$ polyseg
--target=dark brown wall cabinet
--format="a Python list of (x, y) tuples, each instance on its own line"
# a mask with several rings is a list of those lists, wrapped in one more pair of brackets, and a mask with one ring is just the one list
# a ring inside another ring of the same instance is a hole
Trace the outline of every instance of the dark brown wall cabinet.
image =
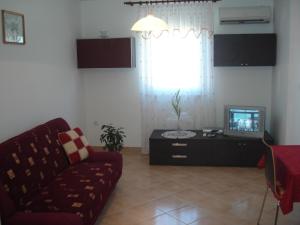
[(128, 68), (135, 67), (135, 43), (133, 38), (112, 38), (110, 39), (81, 39), (77, 40), (77, 56), (78, 68)]
[(214, 36), (214, 66), (274, 66), (276, 63), (276, 34), (219, 34)]

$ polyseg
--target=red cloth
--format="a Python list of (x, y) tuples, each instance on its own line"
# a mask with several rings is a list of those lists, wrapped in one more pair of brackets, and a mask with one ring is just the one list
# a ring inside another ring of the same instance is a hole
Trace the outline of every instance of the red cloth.
[(263, 155), (259, 161), (257, 165), (258, 168), (261, 169), (265, 167), (265, 156)]
[[(278, 180), (285, 191), (280, 201), (280, 206), (283, 214), (287, 214), (293, 210), (293, 202), (300, 202), (300, 145), (278, 145), (276, 146), (272, 146), (274, 152), (274, 156), (276, 161), (276, 175)], [(260, 160), (258, 164), (258, 168), (264, 168), (265, 164), (265, 160), (264, 155)]]
[(300, 202), (300, 145), (287, 145), (285, 146), (273, 146), (274, 153), (276, 160), (276, 167), (277, 179), (285, 189), (285, 192), (280, 201), (280, 206), (282, 210), (283, 214), (287, 214), (293, 210), (293, 202)]

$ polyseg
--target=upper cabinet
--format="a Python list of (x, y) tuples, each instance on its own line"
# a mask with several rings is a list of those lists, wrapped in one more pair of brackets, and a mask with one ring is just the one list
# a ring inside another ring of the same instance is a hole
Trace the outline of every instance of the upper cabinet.
[(276, 34), (219, 34), (214, 36), (214, 66), (274, 66), (276, 63)]
[(81, 39), (77, 40), (77, 58), (78, 68), (130, 68), (135, 67), (135, 45), (134, 38), (111, 38), (109, 39)]

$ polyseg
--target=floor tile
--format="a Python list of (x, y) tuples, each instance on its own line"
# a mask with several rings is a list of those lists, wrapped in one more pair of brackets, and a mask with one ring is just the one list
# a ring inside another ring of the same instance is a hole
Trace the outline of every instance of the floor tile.
[(167, 212), (184, 207), (184, 206), (188, 206), (189, 204), (188, 202), (177, 198), (178, 197), (172, 196), (166, 196), (168, 197), (161, 198), (153, 201), (152, 204), (153, 204), (159, 209), (164, 212)]
[(158, 216), (151, 220), (147, 221), (144, 221), (146, 222), (142, 224), (144, 225), (184, 225), (186, 224), (174, 218), (173, 217), (166, 214), (165, 214)]
[[(120, 180), (95, 225), (213, 225), (251, 225), (256, 224), (265, 189), (265, 184), (264, 171), (256, 168), (223, 167), (179, 166), (150, 166), (148, 156), (140, 154), (140, 152), (135, 150), (124, 150), (123, 155), (124, 165), (123, 174)], [(270, 192), (266, 202), (261, 224), (264, 225), (273, 224), (276, 207), (276, 201)], [(300, 225), (300, 204), (295, 204), (294, 211), (287, 215), (279, 214), (278, 225)]]
[(187, 224), (189, 224), (207, 216), (209, 216), (209, 211), (195, 206), (188, 206), (181, 208), (168, 212), (167, 214), (172, 216), (177, 219)]

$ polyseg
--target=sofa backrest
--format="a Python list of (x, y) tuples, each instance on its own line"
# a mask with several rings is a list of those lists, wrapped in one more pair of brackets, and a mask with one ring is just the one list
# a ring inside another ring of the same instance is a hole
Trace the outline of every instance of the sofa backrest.
[[(4, 189), (14, 204), (16, 209), (22, 210), (25, 204), (46, 185), (53, 180), (56, 175), (68, 167), (68, 162), (64, 150), (58, 140), (58, 133), (69, 130), (70, 128), (66, 121), (60, 118), (58, 118), (36, 127), (1, 144), (0, 145), (0, 181)], [(2, 202), (6, 199), (0, 199)], [(0, 204), (6, 206), (3, 202)]]

